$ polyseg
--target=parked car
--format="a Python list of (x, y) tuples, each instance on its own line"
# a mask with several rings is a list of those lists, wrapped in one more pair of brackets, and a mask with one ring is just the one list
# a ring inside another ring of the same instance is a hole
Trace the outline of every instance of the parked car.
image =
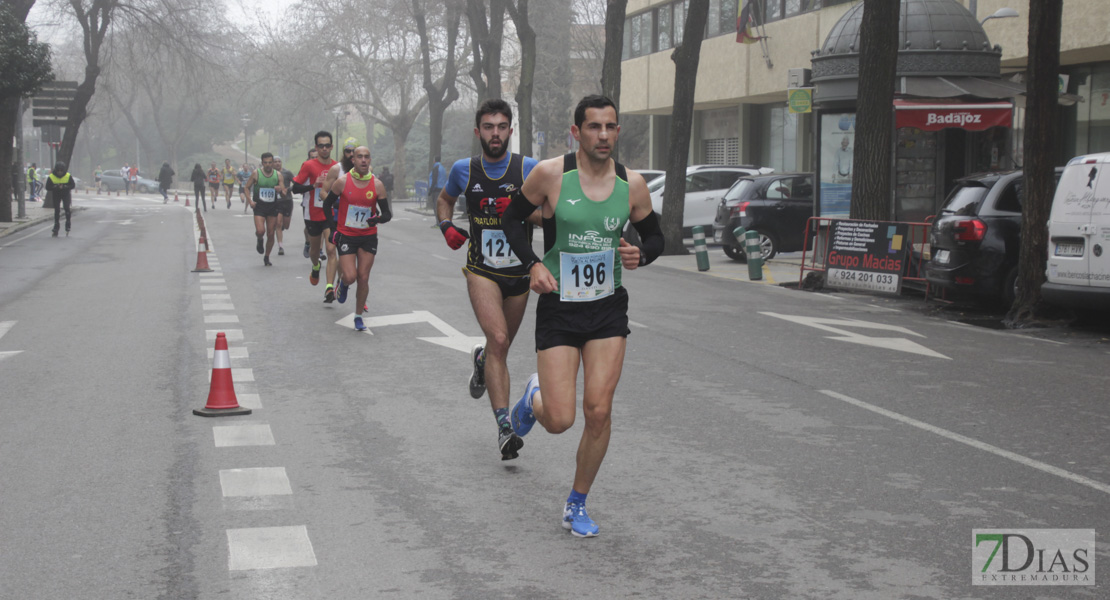
[(1110, 307), (1110, 176), (1106, 172), (1110, 165), (1110, 152), (1076, 157), (1069, 161), (1058, 182), (1048, 222), (1048, 237), (1047, 280), (1041, 289), (1043, 297), (1049, 303), (1078, 308), (1105, 310)]
[[(118, 169), (105, 169), (102, 175), (102, 186), (107, 188), (108, 191), (124, 190), (124, 180)], [(157, 181), (143, 177), (141, 172), (138, 177), (136, 188), (138, 192), (145, 193), (154, 192), (158, 190), (159, 186)]]
[(665, 175), (665, 171), (660, 170), (648, 169), (637, 169), (636, 171), (644, 177), (645, 183), (649, 184), (653, 181)]
[(736, 238), (733, 232), (736, 227), (758, 231), (762, 259), (770, 259), (780, 252), (791, 252), (803, 250), (806, 245), (804, 237), (807, 220), (813, 215), (814, 192), (814, 175), (810, 173), (782, 173), (778, 174), (742, 177), (729, 188), (718, 204), (714, 225), (714, 240), (722, 244), (725, 254), (734, 260), (745, 261), (744, 240)]
[(1023, 171), (977, 173), (958, 179), (932, 223), (929, 236), (929, 260), (925, 262), (925, 277), (930, 285), (960, 295), (966, 295), (990, 302), (1012, 303), (1016, 293), (1017, 270), (1022, 222)]
[[(737, 166), (697, 165), (687, 167), (685, 201), (683, 217), (683, 228), (690, 228), (699, 225), (710, 229), (713, 225), (717, 203), (726, 190), (738, 179), (746, 175), (755, 175), (774, 172), (771, 168), (763, 168), (749, 165)], [(663, 215), (663, 196), (666, 180), (665, 174), (648, 184), (653, 210)]]

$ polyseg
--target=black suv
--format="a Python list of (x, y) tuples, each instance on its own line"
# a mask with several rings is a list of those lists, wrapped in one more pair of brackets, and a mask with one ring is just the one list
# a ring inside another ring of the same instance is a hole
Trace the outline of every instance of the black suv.
[(803, 251), (806, 223), (813, 214), (814, 175), (810, 173), (776, 173), (778, 174), (742, 177), (728, 189), (718, 206), (714, 226), (714, 240), (722, 244), (726, 255), (735, 260), (746, 261), (743, 240), (737, 240), (732, 231), (739, 226), (759, 232), (762, 259), (770, 259), (780, 252)]

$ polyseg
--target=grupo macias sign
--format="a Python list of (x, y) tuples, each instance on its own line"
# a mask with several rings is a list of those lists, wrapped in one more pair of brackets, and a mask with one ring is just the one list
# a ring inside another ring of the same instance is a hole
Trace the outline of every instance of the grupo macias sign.
[(983, 131), (995, 126), (1011, 127), (1013, 119), (1013, 105), (1008, 102), (974, 103), (916, 102), (904, 100), (895, 100), (896, 128), (910, 127), (928, 131), (936, 131), (947, 128), (958, 128), (971, 131)]

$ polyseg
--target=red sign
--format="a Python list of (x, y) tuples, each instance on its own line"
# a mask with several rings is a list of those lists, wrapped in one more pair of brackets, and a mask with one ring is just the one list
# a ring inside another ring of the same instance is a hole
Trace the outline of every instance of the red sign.
[(1008, 102), (980, 103), (975, 104), (945, 103), (919, 103), (902, 100), (895, 100), (896, 128), (911, 127), (927, 131), (936, 131), (947, 128), (957, 128), (973, 131), (982, 131), (996, 126), (1011, 127), (1013, 118), (1012, 104)]

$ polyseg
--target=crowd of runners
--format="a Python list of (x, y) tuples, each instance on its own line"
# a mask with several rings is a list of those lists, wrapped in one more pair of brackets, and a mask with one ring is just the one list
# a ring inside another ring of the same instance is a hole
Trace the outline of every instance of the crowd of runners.
[[(499, 99), (484, 101), (476, 111), (474, 132), (481, 146), (480, 154), (455, 161), (434, 203), (439, 228), (451, 250), (466, 248), (463, 270), (471, 306), (486, 340), (472, 349), (468, 391), (476, 399), (487, 394), (496, 424), (498, 449), (502, 460), (516, 459), (535, 423), (554, 435), (566, 431), (575, 422), (578, 397), (576, 382), (580, 368), (585, 378), (581, 400), (585, 425), (577, 453), (575, 476), (561, 516), (561, 525), (577, 537), (595, 537), (600, 529), (586, 512), (586, 499), (608, 448), (612, 401), (623, 365), (628, 329), (628, 295), (622, 284), (622, 273), (650, 263), (663, 252), (663, 237), (642, 176), (616, 162), (611, 156), (620, 132), (616, 107), (607, 97), (594, 95), (583, 98), (576, 108), (571, 132), (580, 149), (557, 158), (541, 161), (509, 151), (513, 114), (510, 105)], [(340, 160), (332, 159), (334, 144), (331, 133), (322, 130), (313, 137), (313, 148), (296, 175), (284, 168), (280, 157), (263, 153), (260, 167), (243, 181), (239, 190), (244, 207), (253, 210), (257, 251), (269, 267), (274, 246), (284, 255), (282, 232), (290, 227), (294, 194), (301, 194), (305, 241), (303, 255), (311, 263), (309, 283), (318, 285), (323, 273), (325, 302), (346, 302), (350, 286), (356, 286), (354, 328), (363, 332), (370, 275), (378, 248), (378, 228), (393, 216), (385, 183), (371, 172), (371, 150), (350, 137), (343, 142)], [(535, 343), (538, 371), (526, 379), (523, 395), (510, 407), (510, 378), (507, 356), (527, 308), (530, 292), (537, 293)], [(216, 193), (222, 184), (228, 208), (236, 176), (229, 160), (221, 171), (213, 164), (200, 181)], [(545, 251), (538, 256), (532, 248), (533, 226), (542, 227)], [(464, 229), (451, 221), (460, 198), (469, 223)], [(621, 237), (628, 223), (638, 231), (642, 244), (633, 246)]]

